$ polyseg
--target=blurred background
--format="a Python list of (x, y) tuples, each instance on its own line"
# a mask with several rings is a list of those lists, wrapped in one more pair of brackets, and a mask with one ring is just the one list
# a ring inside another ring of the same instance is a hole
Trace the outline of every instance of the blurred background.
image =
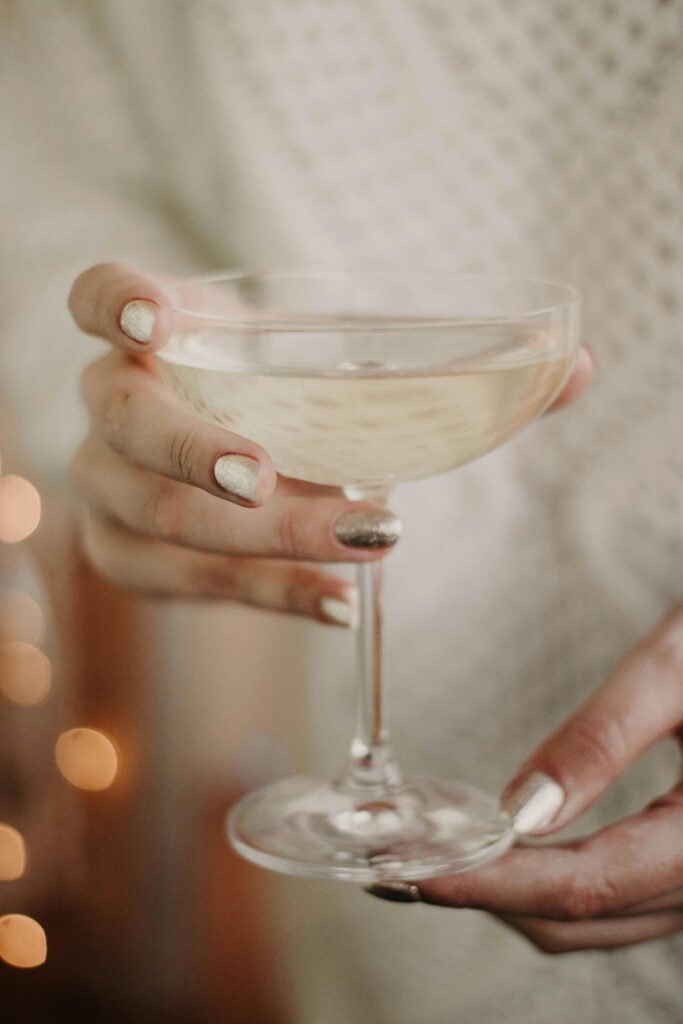
[[(293, 743), (301, 727), (289, 710), (297, 678), (297, 661), (271, 657), (269, 643), (278, 642), (277, 621), (262, 638), (249, 613), (218, 608), (161, 610), (106, 585), (84, 564), (72, 517), (59, 499), (4, 467), (0, 484), (0, 959), (2, 1018), (8, 1022), (107, 1021), (285, 1021), (288, 1017), (279, 882), (235, 857), (225, 841), (224, 822), (230, 804), (246, 790), (291, 767)], [(231, 635), (253, 635), (259, 651), (258, 664), (241, 665), (239, 656), (215, 663), (216, 630), (229, 642)], [(213, 730), (206, 725), (213, 717), (201, 709), (237, 677), (246, 678), (250, 685), (235, 692)], [(168, 677), (188, 684), (167, 687)]]
[[(0, 661), (0, 1018), (10, 1024), (145, 1021), (152, 1024), (338, 1024), (448, 1024), (465, 1021), (672, 1023), (683, 999), (678, 939), (616, 954), (548, 959), (488, 915), (379, 905), (356, 888), (278, 878), (237, 859), (225, 841), (225, 813), (245, 791), (294, 769), (333, 773), (344, 755), (351, 715), (352, 639), (343, 632), (233, 605), (166, 603), (132, 596), (100, 579), (84, 561), (68, 466), (87, 426), (78, 394), (80, 371), (107, 349), (76, 331), (65, 306), (72, 280), (91, 263), (116, 260), (178, 277), (233, 266), (428, 266), (549, 276), (572, 281), (585, 293), (585, 338), (596, 351), (599, 373), (580, 406), (526, 432), (516, 443), (453, 475), (398, 492), (395, 505), (411, 539), (387, 568), (389, 719), (406, 766), (474, 779), (496, 793), (537, 743), (585, 698), (629, 647), (682, 596), (680, 367), (683, 254), (683, 1), (462, 0), (4, 0), (0, 5)], [(577, 827), (584, 832), (639, 808), (672, 778), (672, 752), (655, 751), (619, 780)]]

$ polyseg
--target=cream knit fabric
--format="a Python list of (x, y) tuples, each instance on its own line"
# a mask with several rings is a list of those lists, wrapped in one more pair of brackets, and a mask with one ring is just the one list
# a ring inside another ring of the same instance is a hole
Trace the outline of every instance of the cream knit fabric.
[[(585, 337), (596, 350), (599, 368), (592, 391), (571, 410), (534, 426), (506, 448), (455, 474), (399, 491), (393, 504), (406, 521), (405, 539), (387, 569), (389, 718), (406, 766), (462, 775), (499, 790), (521, 761), (601, 680), (615, 661), (683, 595), (683, 401), (683, 0), (476, 0), (197, 0), (193, 3), (65, 0), (49, 5), (25, 0), (9, 5), (2, 76), (12, 129), (3, 197), (5, 260), (0, 298), (2, 389), (14, 404), (33, 458), (58, 474), (83, 425), (73, 410), (78, 365), (93, 352), (60, 314), (69, 278), (94, 259), (127, 257), (143, 266), (182, 271), (236, 262), (278, 265), (411, 264), (538, 273), (573, 280), (585, 293)], [(675, 1023), (683, 1016), (683, 940), (679, 937), (627, 950), (548, 960), (492, 919), (473, 912), (385, 906), (348, 887), (293, 883), (287, 891), (307, 906), (291, 909), (292, 970), (301, 1024), (450, 1024), (454, 1021)], [(318, 694), (312, 714), (318, 764), (334, 771), (346, 743), (348, 638), (310, 629), (310, 673)], [(675, 778), (674, 754), (667, 748), (653, 752), (615, 784), (575, 831), (584, 831), (635, 810)]]

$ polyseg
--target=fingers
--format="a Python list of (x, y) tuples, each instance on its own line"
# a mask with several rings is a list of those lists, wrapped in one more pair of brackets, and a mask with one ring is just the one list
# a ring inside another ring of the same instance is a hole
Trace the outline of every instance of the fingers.
[(631, 945), (667, 936), (683, 929), (683, 911), (661, 913), (621, 919), (565, 923), (512, 915), (500, 916), (502, 920), (529, 939), (535, 947), (543, 952), (554, 955), (589, 949), (605, 949)]
[(127, 351), (148, 352), (156, 350), (165, 344), (170, 334), (172, 314), (171, 304), (158, 284), (129, 267), (119, 264), (100, 264), (87, 270), (77, 278), (71, 290), (68, 301), (70, 311), (78, 327), (86, 333), (98, 336)]
[(499, 914), (512, 914), (575, 921), (611, 915), (635, 904), (665, 897), (683, 886), (683, 852), (680, 838), (683, 833), (683, 786), (679, 786), (637, 815), (602, 830), (589, 838), (558, 846), (516, 848), (495, 863), (467, 873), (421, 882), (419, 886), (423, 901), (447, 906), (480, 908)]
[(633, 916), (662, 911), (676, 911), (683, 912), (683, 887), (678, 887), (667, 892), (658, 897), (640, 902), (615, 911), (607, 916), (619, 917), (626, 916)]
[(550, 407), (548, 411), (553, 411), (575, 402), (586, 389), (593, 375), (594, 369), (594, 359), (592, 354), (585, 346), (581, 346), (578, 351), (575, 367), (571, 376), (563, 390)]
[(683, 670), (683, 605), (673, 611), (622, 660), (601, 688), (529, 758), (506, 789), (502, 803), (524, 827), (520, 831), (541, 834), (561, 827), (590, 805), (616, 776), (657, 739), (677, 729), (683, 721), (683, 699), (681, 685)]
[(186, 410), (155, 376), (133, 360), (113, 353), (89, 366), (82, 378), (82, 393), (90, 412), (94, 431), (115, 451), (131, 462), (169, 478), (199, 487), (213, 495), (249, 506), (259, 505), (268, 500), (275, 487), (277, 475), (269, 456), (261, 446), (227, 430), (199, 420)]
[(96, 516), (89, 516), (84, 533), (84, 548), (89, 559), (98, 572), (113, 582), (129, 589), (159, 597), (233, 600), (263, 608), (306, 616), (325, 623), (346, 626), (355, 626), (356, 606), (355, 588), (346, 581), (314, 568), (296, 563), (201, 554), (138, 536)]
[[(90, 508), (98, 510), (103, 518), (113, 519), (133, 532), (191, 549), (222, 554), (308, 560), (352, 562), (376, 559), (388, 550), (391, 538), (381, 547), (351, 547), (337, 538), (338, 523), (363, 513), (363, 508), (340, 497), (322, 495), (314, 499), (309, 493), (299, 494), (292, 481), (285, 481), (265, 507), (248, 509), (226, 504), (204, 492), (134, 466), (102, 444), (91, 440), (83, 446), (73, 463), (72, 474), (76, 488)], [(389, 521), (392, 513), (367, 507), (367, 515)]]

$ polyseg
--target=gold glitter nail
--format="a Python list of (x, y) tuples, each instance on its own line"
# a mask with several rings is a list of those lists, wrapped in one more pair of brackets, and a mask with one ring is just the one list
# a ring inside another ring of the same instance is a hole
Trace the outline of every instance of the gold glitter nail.
[(360, 509), (348, 512), (339, 517), (334, 526), (334, 532), (337, 539), (343, 544), (349, 547), (370, 549), (391, 547), (397, 542), (401, 534), (402, 525), (400, 519), (388, 510), (378, 509)]

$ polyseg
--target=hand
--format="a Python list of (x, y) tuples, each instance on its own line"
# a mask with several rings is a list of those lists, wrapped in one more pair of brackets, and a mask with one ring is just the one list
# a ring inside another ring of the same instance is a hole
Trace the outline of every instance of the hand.
[[(171, 311), (169, 302), (156, 280), (123, 266), (105, 264), (89, 269), (74, 282), (68, 305), (79, 328), (111, 343), (115, 350), (94, 362), (83, 375), (82, 392), (91, 417), (90, 435), (72, 462), (72, 478), (86, 509), (84, 548), (94, 566), (105, 576), (126, 587), (163, 596), (228, 598), (273, 609), (290, 611), (340, 626), (354, 622), (355, 588), (347, 582), (306, 563), (313, 561), (348, 563), (380, 559), (397, 539), (400, 525), (394, 516), (369, 502), (349, 503), (336, 490), (278, 477), (267, 453), (258, 444), (193, 417), (158, 379), (152, 354), (169, 339)], [(553, 407), (572, 401), (586, 387), (592, 371), (592, 358), (582, 348), (575, 372)], [(367, 513), (358, 529), (358, 513)]]
[[(527, 936), (541, 950), (551, 953), (629, 945), (683, 930), (683, 781), (679, 781), (672, 789), (641, 812), (584, 839), (556, 845), (517, 848), (493, 864), (467, 873), (417, 883), (414, 895), (427, 902), (450, 907), (470, 907), (488, 910)], [(625, 657), (600, 689), (531, 756), (505, 791), (503, 802), (522, 831), (541, 836), (561, 828), (587, 808), (634, 759), (661, 737), (671, 733), (680, 745), (683, 735), (683, 605), (679, 606)]]
[(90, 434), (72, 462), (72, 479), (87, 511), (84, 538), (86, 554), (101, 574), (126, 587), (163, 596), (227, 598), (265, 607), (306, 615), (325, 622), (347, 626), (353, 623), (355, 587), (308, 562), (358, 562), (380, 559), (398, 538), (396, 517), (370, 502), (347, 502), (336, 489), (315, 486), (278, 477), (267, 453), (257, 444), (192, 416), (158, 378), (151, 353), (162, 347), (169, 338), (171, 311), (168, 299), (155, 281), (122, 266), (101, 265), (88, 270), (75, 281), (68, 304), (80, 329), (110, 342), (115, 349), (92, 364), (84, 373), (81, 390), (90, 414)]

